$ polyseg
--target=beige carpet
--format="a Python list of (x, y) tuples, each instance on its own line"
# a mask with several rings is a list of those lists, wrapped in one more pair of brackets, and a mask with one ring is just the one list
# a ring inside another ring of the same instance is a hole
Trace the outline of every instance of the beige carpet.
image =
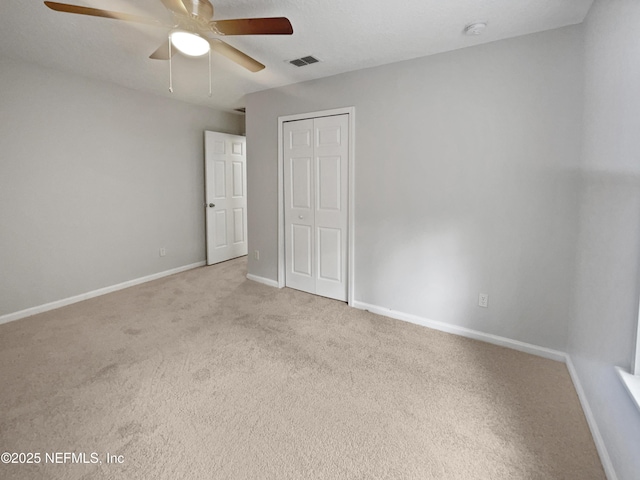
[[(412, 479), (604, 479), (604, 474), (575, 392), (563, 364), (352, 309), (341, 303), (288, 289), (279, 290), (246, 280), (246, 259), (201, 268), (0, 326), (0, 452), (39, 452), (42, 456), (40, 465), (0, 465), (1, 479)], [(96, 452), (103, 464), (45, 463), (45, 452), (84, 452), (89, 463)], [(106, 464), (105, 454), (121, 455), (122, 464)]]

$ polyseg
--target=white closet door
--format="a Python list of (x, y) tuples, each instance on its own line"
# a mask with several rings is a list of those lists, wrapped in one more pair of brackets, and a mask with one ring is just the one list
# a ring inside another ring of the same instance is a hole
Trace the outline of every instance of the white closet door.
[(205, 167), (207, 260), (208, 265), (217, 263), (241, 256), (247, 255), (247, 224), (246, 209), (247, 205), (246, 190), (246, 137), (215, 132), (205, 131)]
[(347, 237), (348, 215), (348, 115), (314, 118), (315, 142), (315, 196), (316, 284), (316, 294), (345, 301), (347, 300)]
[(284, 150), (285, 218), (286, 285), (290, 287), (311, 293), (315, 293), (314, 259), (315, 255), (314, 218), (314, 175), (313, 120), (302, 120), (294, 122), (284, 123)]
[(284, 157), (286, 286), (344, 301), (347, 301), (347, 244), (348, 200), (348, 115), (340, 115), (284, 123)]

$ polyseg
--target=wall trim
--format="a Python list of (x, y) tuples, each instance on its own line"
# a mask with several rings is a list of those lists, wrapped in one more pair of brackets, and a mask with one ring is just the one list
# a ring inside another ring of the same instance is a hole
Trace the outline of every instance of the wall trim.
[(626, 390), (628, 392), (637, 408), (640, 410), (640, 376), (632, 374), (626, 370), (620, 367), (616, 366), (615, 369)]
[(247, 279), (248, 279), (258, 283), (277, 288), (283, 288), (281, 287), (280, 287), (278, 281), (259, 276), (251, 274), (246, 275)]
[(358, 301), (354, 301), (352, 306), (356, 308), (392, 318), (408, 322), (452, 334), (474, 339), (501, 346), (557, 361), (565, 362), (567, 355), (563, 352), (511, 339), (470, 329), (463, 327), (421, 317)]
[(604, 441), (602, 437), (584, 390), (581, 384), (578, 374), (572, 361), (570, 355), (566, 354), (566, 364), (588, 424), (606, 476), (608, 480), (618, 480), (614, 467)]
[(92, 298), (110, 293), (137, 285), (189, 270), (207, 265), (205, 261), (201, 261), (150, 275), (127, 281), (114, 285), (98, 289), (70, 297), (41, 305), (29, 308), (16, 312), (0, 316), (0, 325), (45, 312), (83, 301)]

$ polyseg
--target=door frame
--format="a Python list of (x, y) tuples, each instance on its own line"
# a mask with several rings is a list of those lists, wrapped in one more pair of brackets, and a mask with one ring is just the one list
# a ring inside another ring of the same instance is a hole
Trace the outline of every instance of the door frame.
[(346, 114), (348, 115), (349, 140), (348, 179), (348, 216), (347, 233), (348, 237), (347, 248), (347, 304), (353, 307), (355, 279), (354, 272), (354, 256), (355, 244), (354, 240), (355, 210), (354, 203), (355, 181), (354, 173), (355, 157), (355, 106), (283, 116), (278, 116), (278, 287), (282, 289), (285, 285), (285, 261), (286, 257), (285, 250), (284, 194), (284, 159), (283, 136), (283, 126), (285, 122)]

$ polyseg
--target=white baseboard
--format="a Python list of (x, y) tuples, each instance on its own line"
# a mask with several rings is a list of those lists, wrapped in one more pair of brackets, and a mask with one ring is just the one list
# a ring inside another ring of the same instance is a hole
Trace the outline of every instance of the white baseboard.
[(277, 288), (280, 288), (278, 282), (274, 280), (258, 276), (251, 274), (247, 274), (247, 279), (263, 284), (269, 286)]
[(467, 328), (425, 318), (358, 301), (353, 301), (352, 307), (369, 311), (373, 313), (423, 326), (437, 330), (502, 346), (561, 362), (565, 362), (567, 355), (563, 352), (507, 338), (485, 333)]
[(571, 360), (571, 356), (567, 354), (567, 368), (577, 394), (589, 427), (591, 431), (591, 435), (598, 451), (604, 472), (608, 480), (619, 480), (617, 475), (603, 439), (590, 406), (583, 388), (575, 368)]
[(110, 293), (171, 275), (199, 267), (207, 264), (203, 261), (176, 268), (128, 281), (118, 284), (102, 288), (81, 294), (23, 310), (16, 312), (0, 316), (0, 325), (6, 323), (62, 307), (85, 300)]

